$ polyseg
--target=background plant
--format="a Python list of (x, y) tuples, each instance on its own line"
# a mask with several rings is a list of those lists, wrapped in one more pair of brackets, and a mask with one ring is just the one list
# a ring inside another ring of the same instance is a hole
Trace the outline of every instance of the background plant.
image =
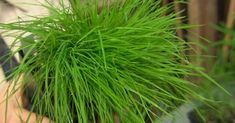
[[(224, 93), (219, 93), (219, 92), (218, 88), (217, 88), (212, 85), (208, 83), (204, 84), (205, 88), (204, 90), (208, 90), (203, 92), (205, 96), (211, 99), (216, 101), (217, 102), (210, 106), (213, 106), (214, 110), (210, 107), (206, 105), (202, 105), (199, 109), (201, 111), (202, 115), (207, 116), (204, 118), (208, 121), (216, 123), (233, 123), (235, 119), (234, 118), (235, 114), (234, 109), (235, 111), (235, 101), (234, 97), (235, 93), (234, 89), (235, 83), (234, 85), (235, 73), (234, 69), (235, 65), (235, 61), (234, 56), (235, 47), (234, 40), (235, 32), (233, 28), (229, 29), (224, 26), (225, 25), (220, 25), (215, 27), (225, 35), (231, 35), (231, 37), (229, 40), (227, 39), (220, 40), (219, 42), (214, 45), (214, 47), (218, 50), (215, 64), (211, 72), (210, 71), (211, 76), (217, 80), (220, 84), (221, 85), (233, 95), (227, 95)], [(230, 49), (228, 53), (228, 61), (224, 59), (223, 46), (226, 45), (230, 47)]]

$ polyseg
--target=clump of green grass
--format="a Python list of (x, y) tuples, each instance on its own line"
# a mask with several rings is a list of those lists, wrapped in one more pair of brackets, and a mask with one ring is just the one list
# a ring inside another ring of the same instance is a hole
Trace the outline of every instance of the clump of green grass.
[[(187, 48), (186, 43), (175, 36), (176, 22), (176, 14), (164, 15), (171, 7), (162, 7), (159, 1), (151, 0), (136, 0), (116, 1), (109, 5), (105, 0), (102, 5), (102, 10), (99, 8), (98, 1), (89, 1), (82, 4), (77, 0), (71, 0), (68, 8), (61, 2), (60, 8), (56, 8), (51, 5), (46, 6), (50, 11), (50, 16), (37, 18), (29, 21), (23, 21), (7, 24), (1, 24), (2, 28), (15, 32), (20, 32), (15, 42), (22, 42), (26, 44), (22, 47), (18, 48), (18, 51), (28, 49), (20, 64), (12, 76), (18, 76), (24, 73), (25, 79), (24, 84), (27, 85), (33, 82), (28, 79), (31, 75), (36, 87), (32, 102), (31, 110), (48, 117), (57, 123), (76, 122), (86, 123), (91, 122), (114, 123), (114, 114), (118, 114), (121, 122), (126, 123), (143, 123), (148, 119), (153, 120), (153, 117), (157, 117), (163, 114), (167, 114), (181, 104), (189, 101), (194, 98), (201, 99), (201, 97), (194, 91), (197, 87), (183, 78), (193, 74), (193, 70), (198, 71), (198, 68), (190, 64), (186, 58), (184, 52)], [(27, 37), (29, 33), (31, 38)]]

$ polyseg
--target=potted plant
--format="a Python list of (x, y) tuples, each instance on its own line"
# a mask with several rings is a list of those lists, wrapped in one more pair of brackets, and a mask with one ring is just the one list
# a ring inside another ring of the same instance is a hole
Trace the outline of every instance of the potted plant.
[(31, 90), (26, 89), (26, 93), (30, 92), (31, 94), (29, 101), (31, 105), (29, 109), (43, 116), (47, 116), (55, 122), (64, 123), (69, 122), (74, 123), (78, 122), (85, 123), (92, 122), (111, 123), (119, 121), (125, 123), (143, 123), (148, 121), (153, 122), (154, 119), (165, 114), (170, 115), (169, 112), (177, 108), (180, 104), (188, 102), (192, 99), (205, 100), (195, 91), (198, 87), (184, 78), (191, 75), (202, 75), (208, 78), (199, 68), (189, 63), (184, 52), (187, 48), (187, 43), (175, 36), (177, 22), (177, 18), (175, 13), (164, 15), (171, 7), (164, 7), (160, 5), (160, 1), (150, 0), (130, 0), (124, 1), (118, 0), (111, 3), (107, 0), (102, 2), (94, 0), (81, 3), (80, 0), (70, 0), (67, 7), (62, 0), (59, 8), (52, 5), (44, 5), (50, 12), (50, 16), (44, 17), (37, 17), (29, 21), (19, 21), (7, 24), (1, 24), (1, 28), (20, 33), (16, 37), (14, 44), (17, 42), (24, 42), (23, 46), (18, 48), (18, 51), (24, 50), (24, 56), (16, 70), (11, 76), (17, 77), (23, 74), (25, 88), (30, 88)]

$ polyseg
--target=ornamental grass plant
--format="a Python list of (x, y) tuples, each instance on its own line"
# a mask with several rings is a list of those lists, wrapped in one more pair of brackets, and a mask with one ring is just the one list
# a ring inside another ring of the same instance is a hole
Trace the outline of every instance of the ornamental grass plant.
[(90, 0), (83, 2), (79, 0), (69, 0), (69, 7), (61, 0), (60, 7), (54, 7), (52, 4), (42, 5), (50, 11), (50, 16), (42, 17), (33, 17), (34, 19), (27, 21), (19, 21), (12, 23), (0, 25), (1, 29), (9, 30), (5, 34), (9, 36), (12, 34), (17, 35), (12, 47), (20, 42), (22, 44), (13, 55), (19, 51), (24, 51), (24, 56), (19, 65), (10, 76), (16, 78), (22, 75), (24, 76), (23, 82), (25, 89), (33, 85), (32, 95), (29, 101), (31, 105), (30, 110), (44, 116), (48, 117), (57, 123), (87, 123), (89, 122), (114, 123), (117, 115), (121, 123), (144, 123), (148, 120), (151, 121), (163, 115), (170, 115), (169, 112), (177, 108), (180, 104), (189, 102), (193, 99), (204, 101), (204, 98), (198, 95), (196, 91), (198, 87), (184, 78), (192, 75), (197, 76), (203, 75), (208, 78), (199, 68), (189, 63), (184, 52), (188, 50), (187, 43), (175, 36), (177, 28), (184, 28), (177, 26), (177, 20), (176, 13), (165, 15), (173, 6), (164, 7), (160, 5), (161, 1), (149, 0), (118, 0), (111, 2), (105, 0), (101, 2), (97, 0)]

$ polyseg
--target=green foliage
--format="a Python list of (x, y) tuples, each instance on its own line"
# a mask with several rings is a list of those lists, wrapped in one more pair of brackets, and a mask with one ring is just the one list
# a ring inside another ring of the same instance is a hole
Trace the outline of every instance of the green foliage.
[[(153, 120), (151, 116), (156, 117), (167, 114), (181, 104), (187, 102), (193, 98), (202, 99), (195, 91), (196, 86), (183, 78), (192, 74), (192, 70), (201, 71), (188, 62), (184, 53), (187, 44), (175, 36), (176, 20), (175, 14), (165, 15), (163, 14), (172, 7), (161, 7), (159, 2), (152, 0), (136, 0), (116, 1), (111, 4), (107, 4), (108, 2), (104, 0), (101, 11), (97, 1), (91, 1), (81, 4), (79, 0), (71, 1), (71, 7), (67, 7), (61, 2), (60, 8), (56, 8), (51, 5), (46, 6), (50, 12), (50, 16), (37, 18), (29, 21), (23, 21), (7, 24), (0, 24), (1, 28), (20, 33), (16, 38), (15, 44), (22, 41), (25, 45), (16, 51), (28, 49), (18, 68), (12, 75), (16, 77), (24, 73), (25, 79), (24, 84), (27, 85), (33, 82), (27, 78), (31, 75), (37, 88), (34, 93), (32, 110), (42, 115), (47, 116), (56, 122), (60, 123), (75, 122), (88, 123), (88, 121), (95, 122), (110, 123), (114, 123), (114, 114), (118, 114), (122, 123), (144, 123), (146, 119)], [(29, 34), (33, 38), (27, 38)]]
[[(215, 67), (214, 66), (214, 71), (212, 71), (212, 75), (216, 77), (216, 79), (222, 80), (220, 79), (222, 79), (225, 81), (233, 81), (235, 77), (235, 70), (234, 72), (235, 64), (235, 30), (233, 29), (229, 29), (224, 26), (225, 25), (222, 25), (215, 27), (225, 35), (231, 35), (231, 39), (230, 40), (226, 40), (224, 39), (218, 42), (215, 46), (218, 52), (217, 53), (218, 55)], [(225, 61), (223, 56), (223, 52), (222, 48), (224, 45), (228, 45), (230, 47), (229, 56), (229, 61)], [(225, 80), (223, 79), (227, 79)]]
[[(222, 81), (220, 82), (224, 82), (220, 84), (234, 96), (231, 96), (224, 93), (221, 93), (219, 89), (210, 85), (210, 87), (208, 87), (206, 92), (205, 95), (208, 99), (214, 100), (215, 102), (209, 106), (207, 105), (201, 105), (203, 106), (199, 107), (199, 110), (204, 117), (207, 122), (222, 123), (232, 123), (235, 119), (234, 120), (235, 112), (235, 98), (234, 100), (235, 91), (234, 87), (235, 85), (234, 81)], [(214, 108), (211, 108), (212, 107)]]
[[(219, 84), (225, 88), (232, 95), (228, 95), (224, 93), (221, 93), (219, 89), (211, 84), (206, 82), (203, 94), (204, 94), (204, 97), (208, 97), (207, 98), (215, 101), (216, 103), (211, 104), (210, 106), (206, 105), (202, 105), (199, 109), (199, 110), (208, 122), (223, 123), (230, 123), (234, 122), (235, 110), (235, 100), (234, 98), (235, 94), (235, 90), (234, 88), (235, 84), (234, 79), (235, 81), (235, 70), (234, 72), (235, 66), (235, 30), (226, 28), (224, 25), (220, 25), (215, 27), (225, 35), (231, 35), (231, 39), (229, 40), (221, 40), (216, 44), (214, 45), (217, 50), (217, 53), (216, 62), (213, 69), (210, 74), (215, 80), (219, 82)], [(223, 55), (223, 50), (222, 50), (224, 45), (228, 45), (230, 47), (229, 54), (229, 61), (225, 61)]]

